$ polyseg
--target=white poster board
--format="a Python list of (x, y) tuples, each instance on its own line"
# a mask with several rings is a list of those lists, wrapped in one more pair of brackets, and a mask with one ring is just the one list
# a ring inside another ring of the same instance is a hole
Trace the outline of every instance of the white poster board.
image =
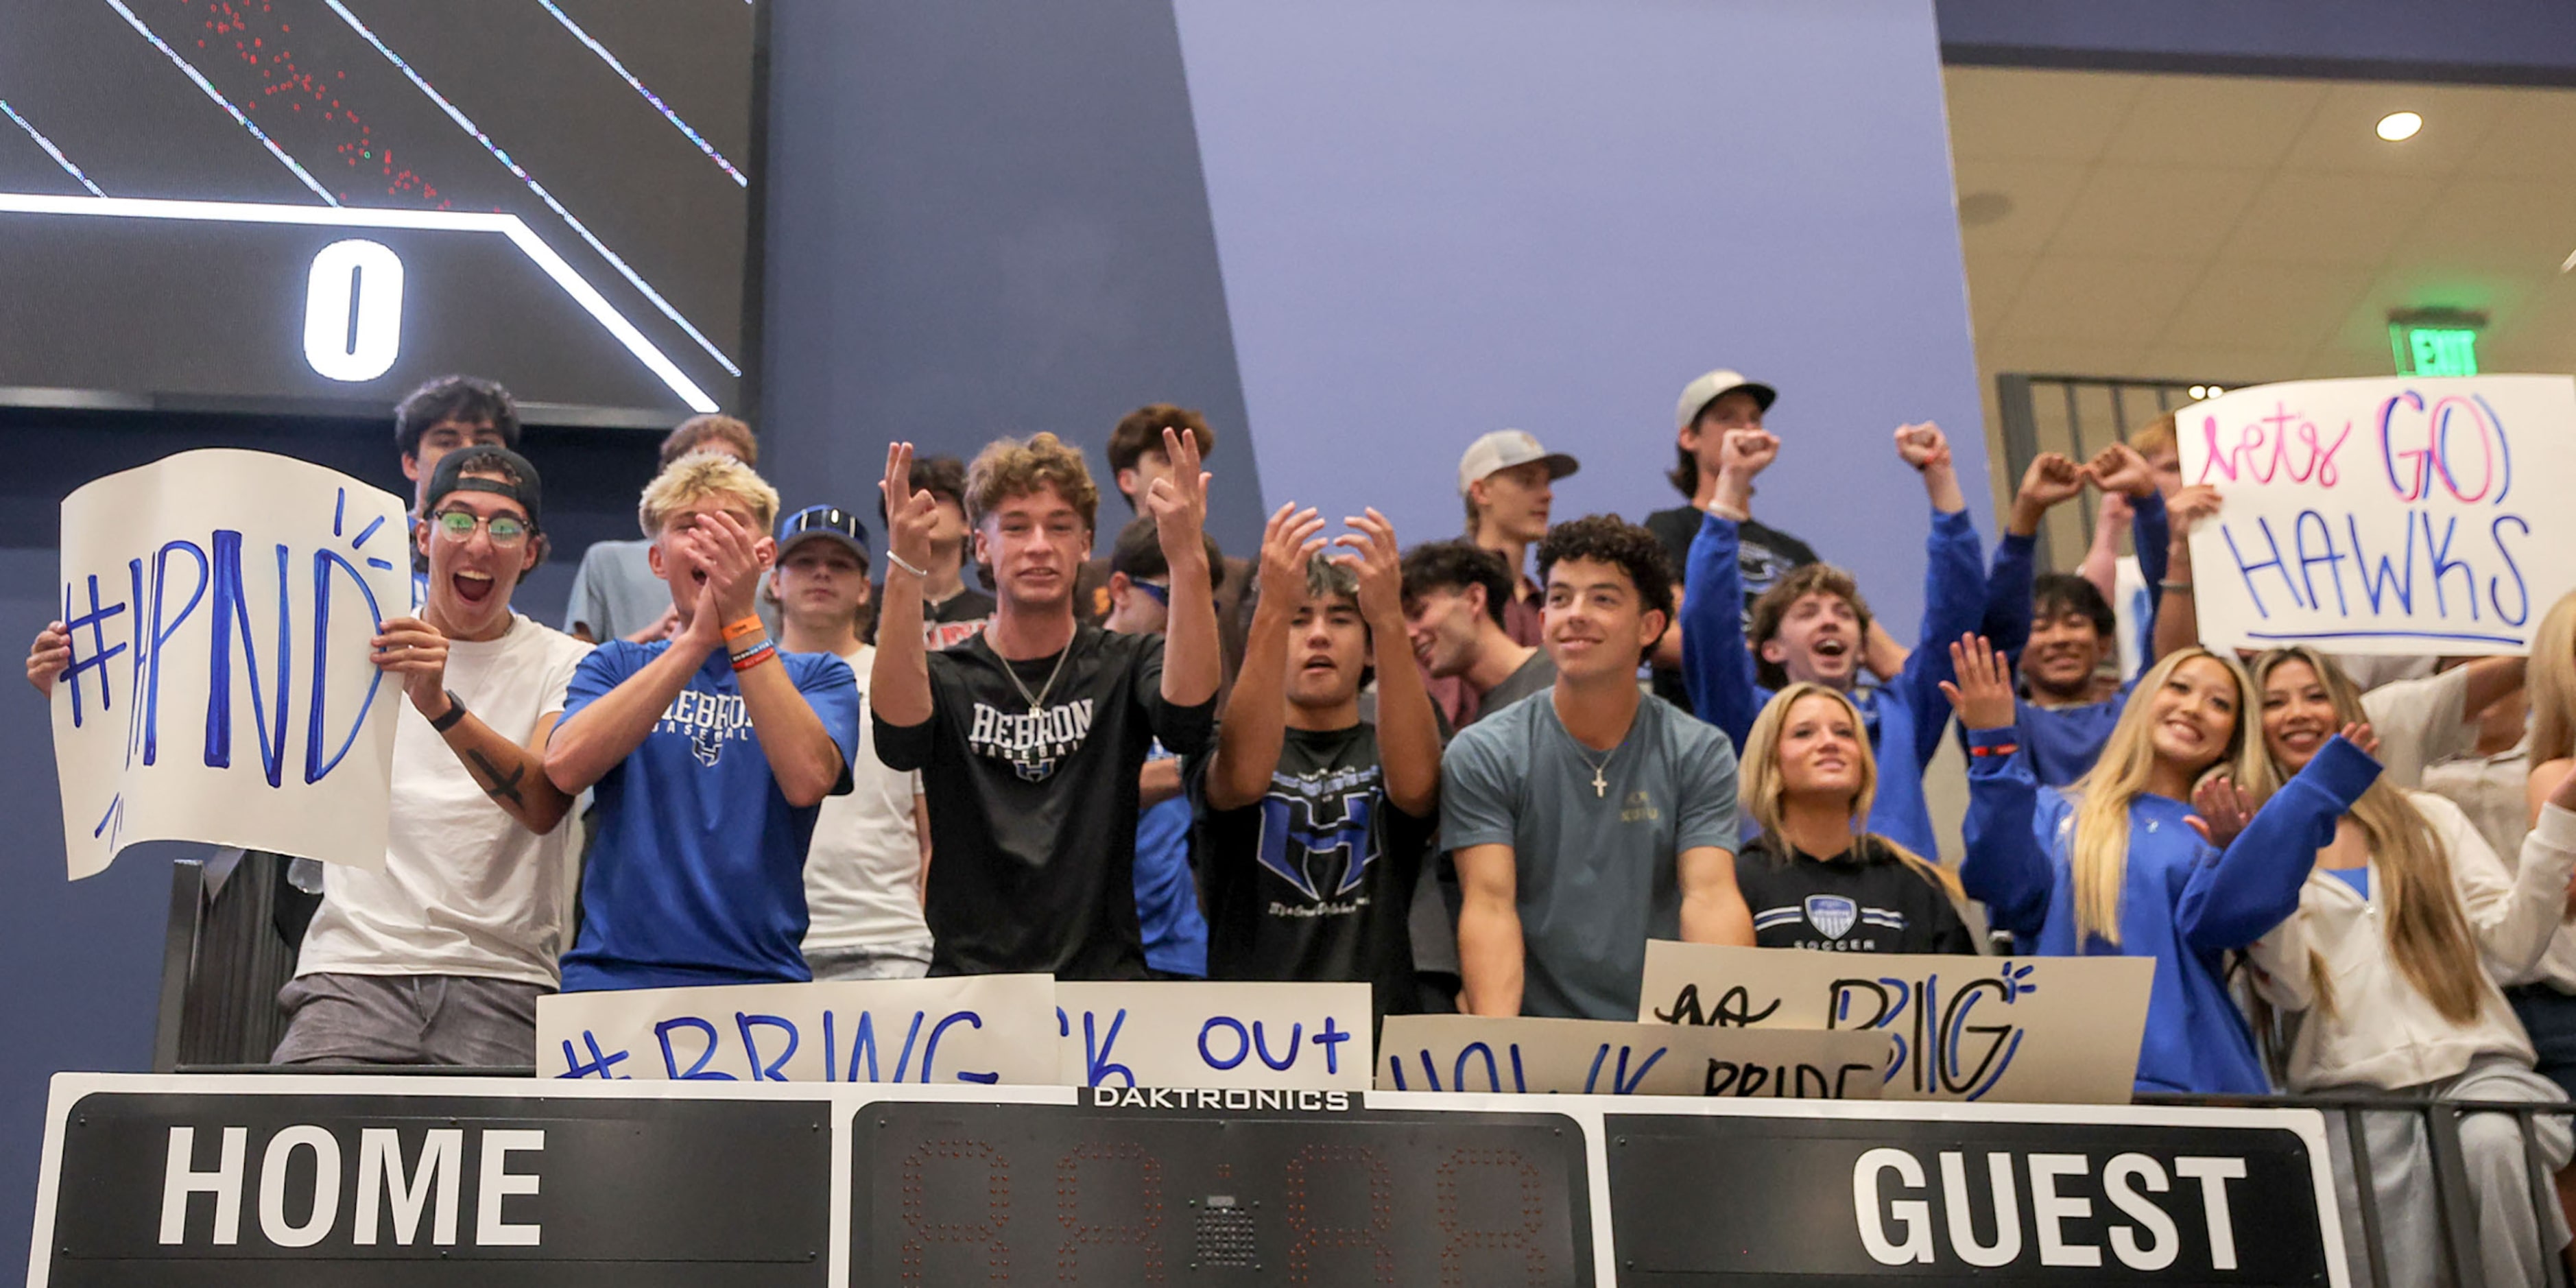
[(101, 872), (125, 846), (152, 840), (202, 841), (378, 869), (384, 864), (394, 718), (402, 687), (370, 661), (378, 623), (410, 612), (408, 529), (401, 499), (319, 466), (262, 452), (195, 450), (85, 484), (62, 502), (60, 611), (71, 637), (72, 661), (53, 689), (51, 716), (70, 877)]
[(2299, 641), (2350, 654), (2509, 654), (2526, 652), (2541, 617), (2576, 581), (2576, 379), (2561, 374), (2454, 377), (2400, 377), (2299, 381), (2241, 389), (2183, 408), (2175, 420), (2183, 481), (2216, 486), (2224, 506), (2191, 534), (2191, 567), (2200, 638), (2214, 647), (2268, 648)]
[(1848, 1029), (1883, 1032), (1893, 1039), (1884, 1092), (1886, 1098), (2123, 1104), (2131, 1099), (2153, 969), (2152, 959), (2131, 957), (1988, 957), (1968, 955), (1848, 954), (1649, 941), (1639, 1020), (1721, 1028)]
[(1371, 988), (1361, 983), (1059, 982), (1056, 986), (1059, 1081), (1073, 1086), (1357, 1090), (1369, 1087), (1372, 1027)]
[(1878, 1032), (1769, 1029), (1757, 1031), (1566, 1019), (1420, 1015), (1388, 1017), (1382, 1031), (1375, 1089), (1393, 1091), (1678, 1095), (1748, 1098), (1880, 1099), (1890, 1039)]
[(1054, 1081), (1056, 1052), (1052, 1018), (1053, 980), (1047, 975), (1000, 975), (909, 980), (718, 986), (549, 995), (538, 1000), (536, 1066), (540, 1077), (605, 1079), (984, 1084), (1046, 1084)]

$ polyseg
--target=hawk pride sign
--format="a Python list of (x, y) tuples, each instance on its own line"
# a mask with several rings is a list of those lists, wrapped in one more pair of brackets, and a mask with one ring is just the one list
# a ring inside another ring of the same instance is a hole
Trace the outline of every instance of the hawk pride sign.
[(2190, 549), (2200, 637), (2214, 647), (2265, 648), (2306, 641), (2347, 653), (2511, 654), (2525, 652), (2547, 606), (2576, 585), (2576, 527), (2567, 498), (2576, 478), (2576, 380), (2566, 376), (2505, 375), (2456, 378), (2405, 377), (2291, 382), (2237, 390), (2178, 412), (2177, 435), (2184, 483), (2215, 485), (2225, 504), (2191, 534)]

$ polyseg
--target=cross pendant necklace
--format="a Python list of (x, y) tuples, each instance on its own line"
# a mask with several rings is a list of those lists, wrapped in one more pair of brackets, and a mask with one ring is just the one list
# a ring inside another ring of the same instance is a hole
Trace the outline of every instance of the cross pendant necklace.
[(1596, 798), (1606, 798), (1607, 783), (1604, 774), (1604, 766), (1595, 766), (1591, 784), (1595, 788)]
[(1596, 798), (1606, 798), (1608, 783), (1605, 776), (1606, 765), (1614, 758), (1619, 747), (1614, 746), (1597, 764), (1584, 751), (1580, 743), (1575, 742), (1578, 756), (1592, 771), (1591, 784), (1595, 790)]

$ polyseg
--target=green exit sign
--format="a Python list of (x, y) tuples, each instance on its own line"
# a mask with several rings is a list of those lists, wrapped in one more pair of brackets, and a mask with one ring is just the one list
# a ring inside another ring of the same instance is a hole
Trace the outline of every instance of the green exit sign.
[(2390, 336), (2397, 373), (2403, 375), (2434, 376), (2472, 376), (2479, 372), (2476, 349), (2482, 316), (2443, 311), (2430, 316), (2418, 315), (2391, 317)]

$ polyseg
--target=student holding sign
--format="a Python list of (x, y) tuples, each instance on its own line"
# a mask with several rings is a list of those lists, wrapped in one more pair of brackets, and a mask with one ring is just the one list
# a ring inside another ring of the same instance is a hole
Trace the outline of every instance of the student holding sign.
[[(558, 895), (572, 830), (561, 825), (571, 799), (545, 778), (539, 751), (565, 704), (568, 682), (589, 646), (515, 613), (511, 598), (521, 576), (541, 561), (540, 482), (533, 466), (506, 448), (479, 444), (446, 451), (420, 483), (423, 520), (413, 531), (414, 559), (429, 591), (420, 615), (384, 621), (373, 660), (404, 690), (395, 733), (387, 849), (381, 872), (326, 863), (323, 898), (302, 940), (296, 976), (278, 996), (290, 1024), (272, 1059), (279, 1063), (525, 1065), (534, 1049), (536, 999), (555, 988), (565, 919)], [(69, 657), (48, 647), (50, 630), (29, 658), (29, 678), (45, 689)]]
[[(1327, 543), (1317, 512), (1284, 504), (1267, 523), (1259, 568), (1260, 585), (1244, 657), (1201, 788), (1200, 817), (1207, 850), (1203, 871), (1211, 918), (1210, 975), (1221, 979), (1369, 982), (1378, 1014), (1413, 1009), (1415, 963), (1408, 916), (1423, 858), (1437, 828), (1441, 752), (1436, 720), (1421, 668), (1404, 656), (1403, 570), (1391, 526), (1375, 511), (1345, 521), (1354, 531)], [(1398, 650), (1398, 663), (1379, 673), (1378, 722), (1363, 721), (1358, 703), (1380, 640)], [(1333, 559), (1328, 543), (1359, 552)]]
[(1047, 434), (989, 444), (971, 466), (967, 499), (977, 561), (993, 568), (1000, 608), (981, 636), (933, 654), (922, 643), (923, 579), (937, 503), (928, 491), (910, 490), (912, 447), (891, 443), (883, 485), (890, 515), (889, 570), (871, 691), (876, 745), (890, 766), (924, 771), (935, 858), (927, 879), (927, 918), (935, 939), (933, 974), (1045, 972), (1076, 981), (1146, 978), (1133, 875), (1142, 767), (1155, 740), (1179, 756), (1200, 753), (1210, 734), (1221, 664), (1204, 521), (1208, 480), (1194, 438), (1166, 428), (1163, 449), (1175, 472), (1152, 480), (1141, 500), (1154, 520), (1169, 576), (1168, 634), (1111, 634), (1076, 618), (1074, 585), (1091, 543), (1099, 495), (1079, 452)]
[(1486, 717), (1458, 733), (1443, 759), (1442, 838), (1454, 851), (1464, 896), (1457, 930), (1467, 1012), (1630, 1021), (1636, 1016), (1648, 939), (1752, 945), (1754, 930), (1734, 877), (1733, 849), (1738, 837), (1735, 759), (1723, 734), (1640, 692), (1635, 673), (1664, 630), (1672, 600), (1670, 570), (1652, 533), (1611, 516), (1591, 516), (1551, 528), (1536, 552), (1545, 585), (1542, 638), (1558, 672), (1553, 688)]
[(1792, 684), (1767, 704), (1748, 737), (1742, 768), (1742, 803), (1760, 833), (1735, 857), (1735, 877), (1751, 912), (1758, 946), (1877, 953), (1976, 953), (1976, 943), (1953, 903), (1961, 891), (1950, 872), (1866, 828), (1877, 775), (1859, 711), (1847, 696), (1822, 684)]
[(1779, 439), (1760, 429), (1729, 430), (1716, 487), (1690, 554), (1682, 604), (1684, 669), (1695, 713), (1743, 746), (1757, 715), (1776, 690), (1792, 683), (1819, 683), (1853, 697), (1884, 773), (1869, 821), (1872, 829), (1920, 855), (1940, 852), (1920, 782), (1948, 720), (1938, 686), (1948, 678), (1949, 656), (1939, 645), (1975, 628), (1987, 593), (1978, 542), (1942, 431), (1928, 424), (1901, 426), (1894, 435), (1898, 457), (1922, 475), (1931, 507), (1921, 645), (1910, 654), (1894, 682), (1876, 689), (1858, 689), (1872, 618), (1848, 572), (1813, 564), (1786, 574), (1756, 601), (1750, 633), (1744, 626), (1738, 543), (1757, 475), (1779, 454)]
[(818, 807), (827, 795), (850, 790), (859, 696), (848, 664), (831, 654), (783, 653), (754, 613), (755, 596), (775, 552), (776, 491), (729, 455), (706, 452), (680, 457), (645, 489), (639, 510), (655, 569), (668, 583), (680, 623), (670, 638), (643, 644), (611, 639), (583, 662), (546, 753), (546, 773), (567, 793), (597, 786), (598, 830), (582, 875), (580, 937), (563, 962), (565, 991), (808, 980), (800, 943), (808, 925), (803, 869)]
[(2326, 740), (2299, 773), (2251, 816), (2247, 786), (2268, 782), (2250, 684), (2236, 664), (2199, 648), (2171, 654), (2144, 676), (2092, 772), (2071, 789), (2044, 789), (2021, 752), (2008, 664), (1973, 635), (1952, 648), (1958, 681), (1943, 686), (1969, 735), (1971, 796), (1961, 877), (1968, 894), (1985, 902), (1992, 924), (2015, 934), (2023, 951), (2047, 955), (2121, 954), (2154, 958), (2155, 966), (2136, 1083), (2138, 1091), (2257, 1095), (2270, 1089), (2245, 1019), (2227, 992), (2224, 955), (2250, 945), (2294, 913), (2312, 854), (2333, 838), (2336, 821), (2378, 776), (2379, 766), (2354, 742), (2368, 737), (2365, 725)]
[[(2553, 790), (2524, 844), (2517, 873), (2508, 870), (2456, 805), (2426, 792), (2396, 789), (2384, 778), (2360, 794), (2313, 857), (2294, 916), (2253, 947), (2256, 984), (2266, 1002), (2301, 1016), (2286, 1056), (2286, 1086), (2292, 1092), (2361, 1091), (2458, 1101), (2556, 1102), (2559, 1086), (2534, 1072), (2534, 1049), (2487, 970), (2514, 977), (2534, 966), (2566, 916), (2569, 879), (2576, 874), (2576, 778)], [(2522, 1132), (2509, 1114), (2468, 1114), (2458, 1122), (2464, 1162), (2478, 1210), (2480, 1258), (2489, 1284), (2541, 1283), (2543, 1250), (2564, 1246), (2569, 1232), (2555, 1203), (2535, 1213), (2525, 1168)], [(2252, 669), (2263, 696), (2263, 742), (2272, 773), (2286, 777), (2306, 767), (2333, 732), (2366, 716), (2359, 690), (2334, 662), (2312, 649), (2296, 647), (2265, 653)], [(2428, 1182), (2429, 1157), (2412, 1114), (2364, 1114), (2391, 1282), (2432, 1282), (2441, 1235), (2430, 1206), (2416, 1200)], [(2565, 1117), (2531, 1120), (2543, 1162), (2552, 1171), (2568, 1163), (2572, 1137)], [(2350, 1191), (2350, 1161), (2339, 1157), (2338, 1181)]]

